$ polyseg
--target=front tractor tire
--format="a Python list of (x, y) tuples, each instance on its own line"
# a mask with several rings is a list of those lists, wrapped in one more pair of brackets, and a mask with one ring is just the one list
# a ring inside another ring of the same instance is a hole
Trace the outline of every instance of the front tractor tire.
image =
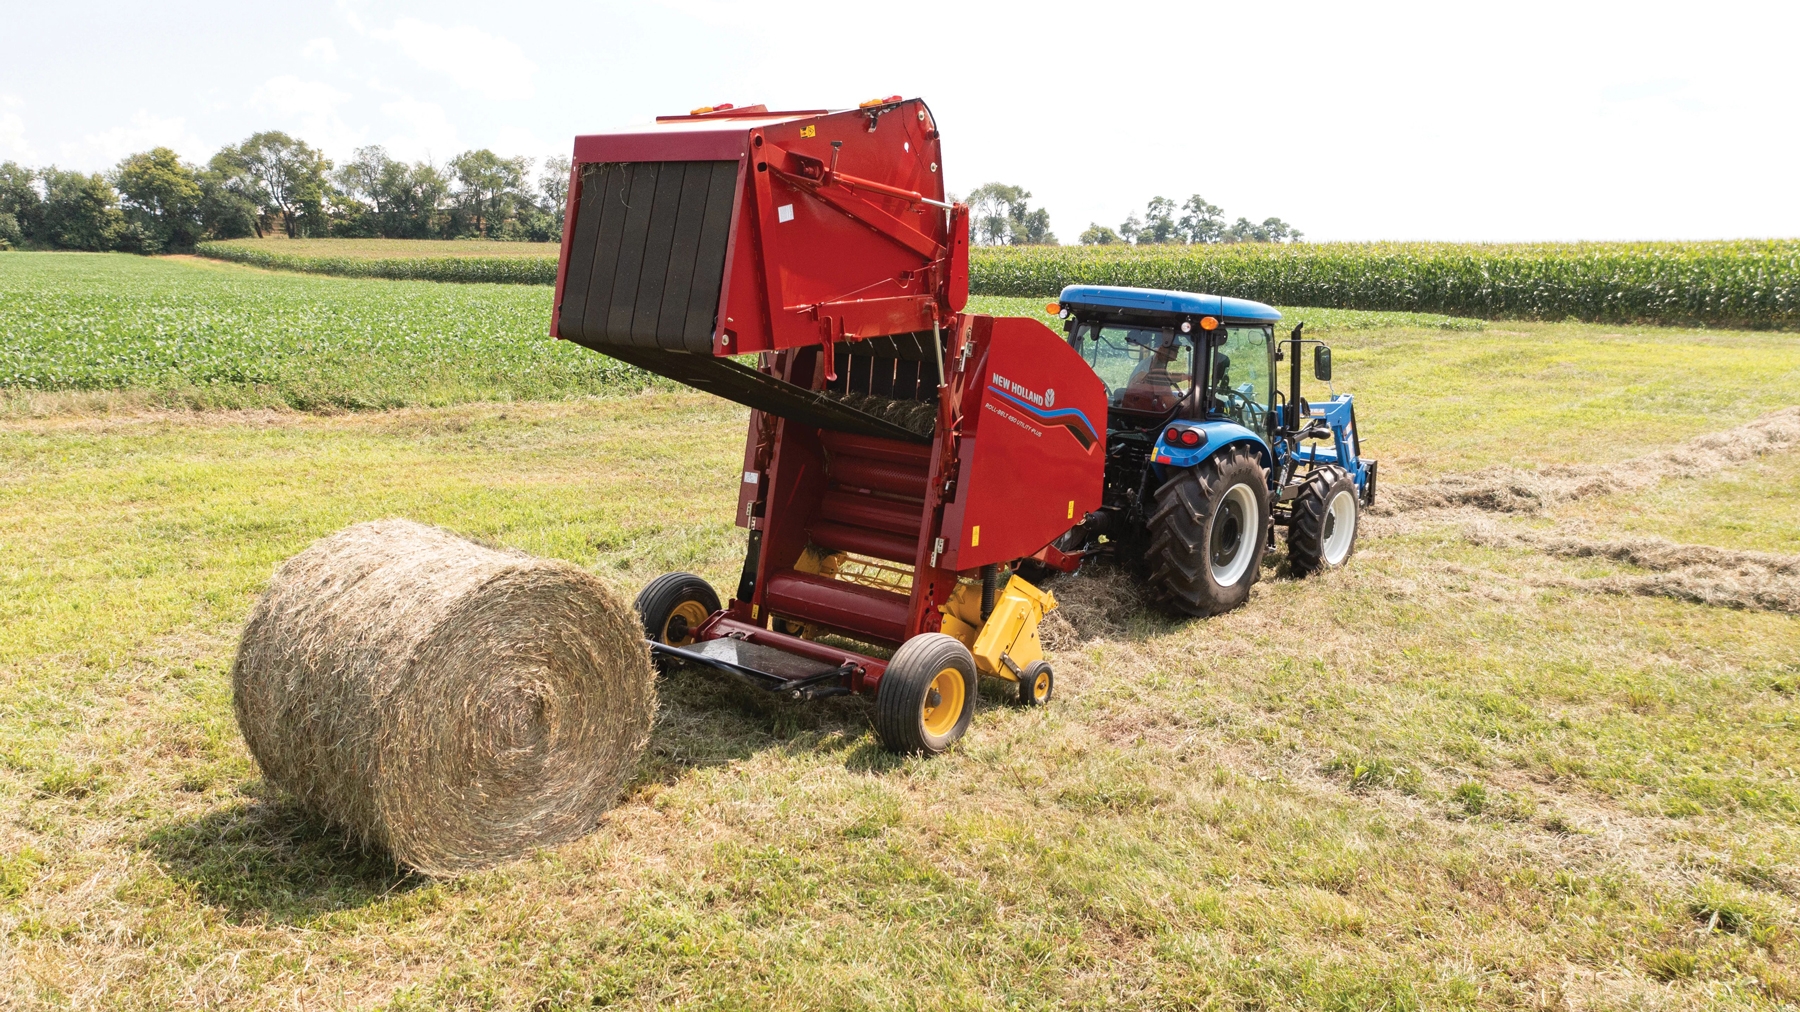
[(1358, 491), (1351, 475), (1342, 467), (1328, 464), (1312, 472), (1293, 501), (1293, 512), (1287, 535), (1289, 568), (1292, 575), (1302, 577), (1321, 571), (1339, 568), (1347, 562), (1354, 550), (1360, 520)]
[(901, 754), (936, 754), (942, 752), (965, 734), (975, 711), (978, 685), (976, 667), (970, 651), (956, 638), (940, 633), (923, 633), (905, 641), (892, 657), (880, 681), (875, 702), (875, 732), (884, 749)]
[(1179, 614), (1201, 617), (1219, 614), (1240, 607), (1249, 597), (1251, 585), (1259, 578), (1269, 516), (1269, 494), (1265, 469), (1252, 449), (1228, 448), (1196, 468), (1180, 471), (1158, 488), (1148, 523), (1149, 544), (1146, 554), (1151, 592), (1164, 607)]
[(655, 642), (682, 648), (694, 642), (694, 631), (721, 607), (717, 593), (704, 579), (689, 573), (669, 573), (654, 579), (641, 590), (634, 602), (634, 608), (642, 623), (646, 637)]

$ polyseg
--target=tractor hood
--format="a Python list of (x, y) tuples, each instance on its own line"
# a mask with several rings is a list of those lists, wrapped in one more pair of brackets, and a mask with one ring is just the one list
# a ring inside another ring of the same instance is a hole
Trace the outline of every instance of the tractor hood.
[(1282, 315), (1270, 306), (1254, 301), (1222, 296), (1130, 287), (1077, 285), (1065, 287), (1058, 301), (1078, 314), (1083, 310), (1125, 314), (1174, 314), (1198, 317), (1210, 315), (1226, 319), (1274, 322)]

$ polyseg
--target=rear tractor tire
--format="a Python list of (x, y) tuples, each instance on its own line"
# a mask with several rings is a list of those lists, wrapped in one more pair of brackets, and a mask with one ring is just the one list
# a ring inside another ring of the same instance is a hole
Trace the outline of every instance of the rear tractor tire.
[(1226, 449), (1198, 467), (1178, 472), (1158, 489), (1147, 525), (1150, 538), (1146, 558), (1151, 591), (1161, 604), (1175, 613), (1200, 617), (1216, 615), (1242, 606), (1260, 575), (1270, 513), (1266, 471), (1254, 451), (1241, 447)]
[(936, 754), (942, 752), (966, 733), (975, 710), (978, 684), (974, 658), (959, 640), (943, 633), (924, 633), (905, 641), (892, 657), (880, 681), (875, 704), (875, 732), (884, 748), (899, 754)]
[(655, 578), (641, 590), (634, 602), (634, 609), (642, 622), (646, 638), (670, 646), (683, 647), (693, 643), (695, 630), (721, 607), (718, 595), (704, 579), (689, 573), (671, 573)]
[(1329, 465), (1318, 468), (1310, 475), (1295, 500), (1287, 537), (1290, 573), (1298, 577), (1341, 567), (1353, 554), (1360, 520), (1358, 491), (1351, 475), (1343, 467)]

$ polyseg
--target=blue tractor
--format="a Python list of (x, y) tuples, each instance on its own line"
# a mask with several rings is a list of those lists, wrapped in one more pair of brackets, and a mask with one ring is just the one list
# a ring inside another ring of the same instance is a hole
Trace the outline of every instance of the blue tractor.
[[(1204, 616), (1229, 611), (1245, 602), (1278, 527), (1285, 527), (1290, 571), (1298, 577), (1344, 565), (1354, 550), (1360, 510), (1374, 501), (1378, 462), (1363, 459), (1352, 396), (1338, 393), (1318, 404), (1301, 396), (1301, 349), (1312, 347), (1314, 378), (1330, 384), (1330, 347), (1303, 336), (1304, 322), (1277, 338), (1278, 312), (1268, 305), (1237, 298), (1113, 286), (1065, 287), (1057, 305), (1069, 341), (1105, 383), (1109, 402), (1104, 504), (1052, 547), (1070, 557), (1107, 554), (1140, 573), (1161, 605), (1178, 614)], [(1287, 390), (1278, 384), (1283, 363), (1288, 364)]]

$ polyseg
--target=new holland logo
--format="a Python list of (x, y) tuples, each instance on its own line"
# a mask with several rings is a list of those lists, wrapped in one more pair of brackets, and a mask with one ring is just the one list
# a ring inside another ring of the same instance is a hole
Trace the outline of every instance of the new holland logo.
[(1047, 388), (1040, 394), (997, 373), (991, 373), (990, 378), (990, 389), (1011, 404), (1024, 410), (1044, 425), (1064, 428), (1080, 443), (1084, 450), (1092, 447), (1098, 440), (1097, 430), (1083, 412), (1076, 408), (1054, 409), (1055, 389)]

